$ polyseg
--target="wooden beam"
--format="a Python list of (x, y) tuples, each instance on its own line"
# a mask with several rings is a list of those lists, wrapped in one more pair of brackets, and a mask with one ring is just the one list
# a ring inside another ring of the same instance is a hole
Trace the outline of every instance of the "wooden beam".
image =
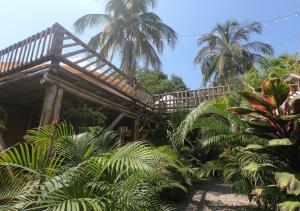
[(107, 130), (111, 130), (115, 128), (118, 123), (122, 120), (125, 115), (126, 114), (123, 113), (119, 114), (107, 128)]
[(103, 106), (116, 111), (124, 113), (127, 116), (131, 118), (137, 118), (141, 115), (143, 116), (150, 121), (153, 121), (153, 118), (150, 116), (132, 111), (125, 106), (121, 105), (106, 98), (102, 97), (87, 90), (74, 85), (72, 83), (68, 82), (50, 74), (46, 73), (41, 81), (44, 82), (46, 81), (50, 83), (57, 84), (67, 92), (71, 93), (73, 95), (89, 101)]

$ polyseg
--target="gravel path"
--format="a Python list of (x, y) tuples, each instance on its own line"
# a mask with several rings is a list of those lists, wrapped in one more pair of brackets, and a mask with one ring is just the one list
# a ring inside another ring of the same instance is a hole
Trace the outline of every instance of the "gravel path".
[(191, 192), (191, 196), (186, 201), (181, 204), (177, 206), (177, 211), (231, 211), (235, 210), (242, 211), (256, 210), (255, 205), (250, 203), (246, 197), (237, 196), (230, 191), (230, 187), (226, 185), (220, 183), (216, 181), (210, 180), (212, 181), (205, 181), (198, 184), (194, 186)]

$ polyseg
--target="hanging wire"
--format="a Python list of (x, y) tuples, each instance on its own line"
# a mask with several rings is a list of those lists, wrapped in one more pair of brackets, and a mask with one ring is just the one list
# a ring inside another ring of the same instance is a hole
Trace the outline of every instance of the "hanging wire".
[[(286, 21), (293, 17), (299, 17), (300, 15), (300, 11), (288, 15), (282, 16), (277, 17), (272, 19), (260, 22), (263, 26), (268, 26), (274, 23), (277, 23), (281, 21)], [(183, 40), (188, 40), (199, 39), (199, 38), (204, 36), (208, 36), (208, 34), (202, 34), (204, 35), (197, 34), (193, 34), (195, 35), (180, 35), (176, 38)], [(249, 26), (251, 25), (249, 24), (239, 28), (242, 29), (247, 29), (248, 25)], [(160, 40), (168, 40), (167, 38), (163, 38)], [(170, 38), (169, 41), (171, 41)]]

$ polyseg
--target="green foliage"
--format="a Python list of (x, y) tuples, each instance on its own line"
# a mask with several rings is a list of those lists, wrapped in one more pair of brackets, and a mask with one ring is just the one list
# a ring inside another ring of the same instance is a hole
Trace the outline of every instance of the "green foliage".
[(139, 70), (141, 71), (137, 71), (137, 73), (136, 78), (140, 85), (150, 93), (154, 94), (158, 94), (168, 92), (172, 92), (177, 91), (186, 90), (188, 89), (183, 81), (180, 77), (172, 74), (170, 79), (168, 79), (168, 76), (161, 71), (155, 70), (156, 71)]
[(281, 211), (298, 211), (300, 208), (300, 202), (296, 201), (287, 201), (282, 203), (281, 204), (280, 202), (278, 206)]
[[(265, 201), (267, 207), (272, 207), (274, 208), (277, 203), (280, 210), (298, 210), (298, 202), (287, 200), (299, 200), (298, 196), (300, 193), (298, 175), (285, 172), (276, 172), (289, 169), (293, 169), (299, 171), (298, 158), (299, 158), (298, 151), (293, 149), (299, 149), (299, 140), (298, 136), (299, 132), (299, 128), (298, 123), (300, 116), (298, 108), (298, 99), (294, 100), (289, 100), (290, 89), (289, 85), (273, 73), (266, 79), (262, 82), (260, 94), (258, 93), (249, 91), (239, 92), (248, 102), (251, 108), (243, 107), (239, 107), (229, 108), (228, 110), (243, 116), (244, 120), (249, 126), (245, 131), (252, 134), (262, 137), (266, 137), (270, 139), (264, 147), (260, 146), (248, 148), (248, 150), (255, 150), (259, 157), (265, 154), (269, 156), (276, 156), (274, 159), (286, 162), (286, 165), (271, 170), (271, 173), (275, 175), (276, 182), (271, 180), (263, 185), (262, 191), (255, 191), (256, 196), (262, 201)], [(286, 191), (286, 195), (278, 191), (274, 193), (263, 194), (267, 188), (271, 186), (276, 183), (279, 188)], [(256, 172), (262, 167), (256, 163), (250, 163), (252, 164), (245, 169)], [(266, 201), (270, 195), (274, 198)], [(264, 174), (266, 171), (264, 168)], [(277, 196), (284, 195), (281, 197)]]
[(239, 92), (241, 96), (245, 98), (248, 102), (250, 104), (250, 108), (242, 107), (232, 107), (228, 109), (228, 110), (244, 117), (247, 123), (250, 127), (246, 131), (250, 133), (255, 134), (262, 137), (277, 138), (290, 138), (299, 129), (296, 123), (300, 117), (300, 113), (296, 107), (298, 100), (292, 101), (294, 102), (289, 102), (289, 98), (290, 88), (288, 84), (280, 79), (275, 75), (270, 75), (270, 77), (263, 82), (261, 88), (261, 93), (247, 91)]
[[(116, 135), (112, 132), (97, 128), (92, 129), (76, 136), (72, 126), (62, 123), (57, 125), (51, 125), (43, 128), (31, 130), (26, 137), (27, 143), (19, 144), (6, 150), (0, 154), (0, 209), (11, 210), (130, 210), (171, 210), (171, 207), (162, 200), (161, 195), (168, 190), (174, 191), (179, 189), (183, 194), (187, 191), (185, 185), (190, 184), (189, 176), (192, 172), (180, 162), (174, 150), (170, 146), (155, 147), (148, 143), (142, 142), (134, 142), (122, 147), (117, 146)], [(52, 138), (54, 142), (52, 147)]]
[[(174, 146), (178, 148), (188, 146), (200, 155), (198, 160), (204, 162), (196, 164), (199, 166), (198, 175), (201, 178), (212, 177), (218, 177), (231, 186), (234, 192), (240, 194), (247, 195), (250, 200), (255, 200), (260, 208), (264, 210), (275, 210), (277, 207), (282, 210), (292, 209), (297, 210), (297, 203), (299, 200), (299, 183), (297, 174), (287, 173), (289, 172), (299, 172), (299, 130), (298, 123), (300, 116), (298, 106), (298, 100), (290, 100), (289, 95), (290, 89), (289, 85), (282, 80), (275, 74), (271, 74), (268, 78), (263, 81), (260, 89), (247, 88), (247, 90), (238, 93), (245, 99), (245, 105), (241, 106), (241, 102), (229, 100), (224, 100), (213, 102), (207, 102), (202, 104), (191, 112), (177, 129), (171, 140)], [(235, 105), (239, 105), (239, 107), (231, 107)]]
[(296, 55), (284, 55), (277, 57), (273, 57), (269, 56), (263, 59), (262, 63), (259, 67), (253, 68), (248, 72), (242, 75), (240, 75), (236, 78), (239, 79), (234, 83), (237, 84), (242, 84), (247, 87), (255, 87), (255, 88), (259, 87), (262, 83), (269, 75), (274, 74), (275, 74), (281, 78), (286, 78), (289, 74), (294, 73), (299, 73), (300, 71), (299, 57), (296, 53)]
[(300, 195), (300, 184), (299, 175), (289, 173), (285, 172), (276, 172), (275, 175), (276, 181), (279, 188), (284, 190), (288, 193), (286, 194), (292, 194), (297, 196)]
[(67, 122), (74, 126), (76, 131), (78, 132), (80, 128), (84, 127), (88, 127), (101, 126), (103, 125), (106, 119), (107, 118), (103, 115), (102, 108), (96, 107), (92, 107), (82, 102), (80, 102), (75, 104), (68, 102), (63, 103), (61, 118), (62, 120)]

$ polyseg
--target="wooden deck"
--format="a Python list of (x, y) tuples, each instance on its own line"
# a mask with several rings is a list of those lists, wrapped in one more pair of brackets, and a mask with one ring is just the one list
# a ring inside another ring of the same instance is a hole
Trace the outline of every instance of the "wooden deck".
[(29, 68), (35, 67), (41, 64), (50, 63), (54, 66), (61, 66), (61, 64), (67, 65), (90, 77), (98, 80), (109, 87), (138, 102), (145, 106), (149, 106), (153, 105), (153, 96), (146, 92), (137, 84), (135, 80), (127, 77), (124, 73), (85, 44), (71, 33), (58, 24), (54, 24), (53, 26), (26, 39), (10, 46), (0, 51), (0, 78), (17, 73)]

